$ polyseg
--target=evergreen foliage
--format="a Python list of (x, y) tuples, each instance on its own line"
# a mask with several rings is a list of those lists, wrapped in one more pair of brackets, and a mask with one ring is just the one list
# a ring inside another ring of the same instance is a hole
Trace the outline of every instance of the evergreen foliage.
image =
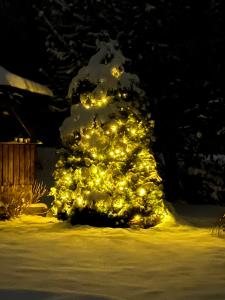
[[(181, 128), (183, 135), (183, 142), (184, 148), (179, 150), (177, 156), (180, 179), (183, 185), (182, 189), (183, 191), (182, 198), (190, 200), (187, 201), (194, 203), (210, 203), (221, 204), (224, 202), (225, 188), (224, 176), (225, 166), (225, 143), (224, 145), (225, 122), (222, 115), (224, 115), (225, 109), (224, 101), (221, 99), (214, 99), (200, 105), (196, 105), (194, 109), (186, 111), (186, 119), (185, 117)], [(192, 119), (192, 124), (189, 123)], [(191, 186), (191, 189), (187, 188)]]
[(148, 116), (144, 117), (137, 108), (144, 100), (144, 92), (137, 86), (138, 82), (137, 77), (124, 71), (123, 66), (125, 60), (114, 41), (99, 43), (99, 51), (90, 60), (88, 65), (80, 70), (77, 76), (72, 80), (69, 92), (71, 96), (80, 98), (80, 104), (73, 105), (71, 109), (71, 117), (65, 120), (60, 130), (62, 135), (64, 147), (60, 151), (60, 158), (57, 163), (54, 175), (55, 179), (55, 186), (50, 190), (55, 199), (53, 203), (53, 211), (60, 219), (69, 219), (72, 224), (88, 224), (97, 226), (128, 227), (134, 225), (145, 228), (156, 225), (163, 220), (167, 213), (163, 200), (164, 196), (163, 191), (162, 180), (158, 174), (155, 158), (151, 150), (152, 135), (154, 123)]

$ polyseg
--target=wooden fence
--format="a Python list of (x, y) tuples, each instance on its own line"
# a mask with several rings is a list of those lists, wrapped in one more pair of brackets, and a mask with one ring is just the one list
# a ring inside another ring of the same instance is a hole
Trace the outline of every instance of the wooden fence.
[(0, 198), (5, 196), (9, 194), (9, 190), (13, 187), (15, 191), (15, 189), (21, 190), (21, 188), (25, 190), (30, 191), (35, 180), (35, 172), (36, 150), (36, 144), (30, 143), (25, 143), (9, 142), (7, 143), (0, 143)]

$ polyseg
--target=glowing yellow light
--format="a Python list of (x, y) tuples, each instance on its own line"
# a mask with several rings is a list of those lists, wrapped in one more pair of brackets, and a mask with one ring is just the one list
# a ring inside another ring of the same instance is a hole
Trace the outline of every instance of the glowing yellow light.
[(138, 193), (140, 196), (144, 196), (146, 194), (146, 190), (144, 188), (140, 188), (138, 192)]
[(121, 208), (122, 208), (123, 204), (123, 202), (124, 201), (121, 200), (117, 201), (115, 204), (114, 202), (114, 207), (118, 209)]
[(123, 186), (127, 183), (125, 181), (121, 181), (120, 180), (119, 185)]
[(141, 220), (141, 216), (139, 215), (135, 215), (132, 220), (132, 223), (139, 223)]
[(107, 98), (105, 97), (104, 96), (101, 100), (104, 104), (107, 103)]
[(136, 130), (134, 129), (132, 129), (131, 132), (132, 135), (135, 135), (136, 134)]
[[(104, 95), (100, 96), (100, 98), (95, 98), (95, 95), (91, 93), (85, 93), (80, 96), (80, 101), (83, 106), (87, 109), (89, 109), (91, 107), (96, 106), (100, 107), (107, 104), (110, 98), (111, 97), (107, 97)], [(102, 94), (105, 92), (101, 91), (101, 95)]]
[(97, 174), (97, 169), (94, 165), (94, 167), (92, 167), (92, 172), (95, 174)]
[(116, 125), (112, 125), (111, 127), (111, 131), (114, 132), (118, 131), (117, 130), (117, 126)]
[(123, 71), (123, 69), (119, 67), (115, 66), (111, 69), (111, 73), (113, 77), (118, 78), (122, 75)]
[(64, 178), (66, 182), (70, 183), (71, 182), (72, 182), (71, 176), (68, 174), (66, 174)]
[(124, 190), (124, 186), (126, 185), (126, 181), (120, 181), (119, 184), (119, 190), (122, 190), (120, 191)]
[[(112, 216), (116, 219), (120, 220), (118, 226), (123, 222), (127, 222), (127, 225), (131, 225), (143, 227), (153, 226), (164, 218), (163, 194), (162, 187), (159, 183), (160, 178), (156, 169), (156, 164), (154, 156), (149, 149), (149, 122), (141, 121), (141, 117), (132, 110), (129, 106), (124, 108), (126, 114), (122, 114), (121, 118), (113, 115), (109, 122), (103, 123), (96, 118), (96, 120), (80, 131), (79, 139), (75, 139), (73, 144), (69, 147), (68, 158), (62, 155), (62, 159), (57, 163), (57, 168), (55, 173), (56, 183), (56, 189), (52, 189), (52, 195), (59, 201), (59, 205), (55, 200), (54, 205), (56, 206), (55, 213), (65, 212), (70, 216), (71, 212), (74, 207), (80, 207), (81, 209), (87, 206), (107, 216)], [(108, 97), (100, 91), (96, 97), (90, 93), (84, 97), (85, 106), (99, 106), (108, 101)], [(124, 100), (125, 95), (121, 94), (121, 99), (118, 99), (118, 92), (116, 96), (118, 102)], [(109, 96), (109, 101), (113, 100), (113, 96)], [(69, 158), (74, 156), (74, 160)], [(64, 191), (68, 191), (67, 195)]]
[(81, 206), (83, 204), (83, 200), (80, 196), (79, 198), (78, 196), (77, 201), (78, 206)]

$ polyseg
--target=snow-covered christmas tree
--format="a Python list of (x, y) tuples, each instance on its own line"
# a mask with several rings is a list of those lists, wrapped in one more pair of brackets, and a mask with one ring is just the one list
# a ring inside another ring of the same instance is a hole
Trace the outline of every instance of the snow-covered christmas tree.
[(162, 181), (157, 171), (155, 158), (151, 150), (151, 141), (154, 122), (140, 112), (144, 105), (145, 94), (138, 86), (139, 81), (137, 76), (124, 71), (123, 66), (126, 60), (115, 41), (98, 42), (98, 52), (90, 60), (88, 65), (82, 68), (72, 81), (69, 88), (69, 97), (73, 98), (73, 102), (79, 99), (80, 103), (71, 106), (71, 116), (64, 121), (60, 129), (64, 147), (60, 151), (60, 157), (54, 173), (55, 185), (50, 191), (54, 198), (52, 210), (59, 219), (69, 220), (73, 224), (87, 224), (97, 226), (127, 227), (136, 225), (145, 228), (156, 225), (162, 221), (167, 213), (163, 200), (163, 192)]

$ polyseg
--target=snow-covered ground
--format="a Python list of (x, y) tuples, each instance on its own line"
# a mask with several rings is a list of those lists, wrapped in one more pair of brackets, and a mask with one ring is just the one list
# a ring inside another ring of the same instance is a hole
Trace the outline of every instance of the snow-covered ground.
[(44, 299), (59, 300), (71, 299), (78, 300), (128, 299), (133, 300), (165, 300), (176, 299), (189, 300), (214, 299), (219, 300), (225, 299), (225, 240), (212, 235), (211, 228), (218, 218), (225, 211), (225, 207), (201, 206), (190, 206), (181, 204), (176, 206), (176, 223), (172, 220), (156, 228), (144, 230), (100, 228), (95, 228), (87, 226), (78, 226), (74, 227), (51, 218), (24, 216), (22, 218), (4, 222), (0, 222), (0, 299), (9, 300), (19, 299), (28, 300)]

